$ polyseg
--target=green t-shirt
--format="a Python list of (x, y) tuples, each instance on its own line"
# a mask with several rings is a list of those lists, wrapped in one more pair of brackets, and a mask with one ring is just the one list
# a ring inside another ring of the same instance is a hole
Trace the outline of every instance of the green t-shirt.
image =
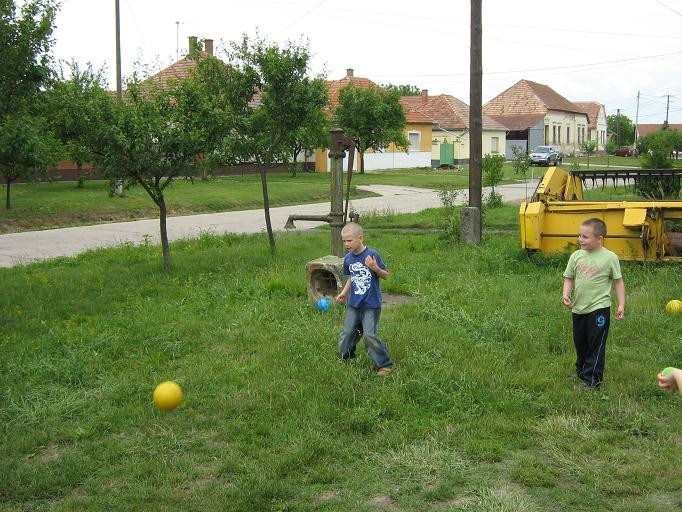
[(572, 313), (585, 314), (598, 309), (611, 306), (611, 293), (612, 281), (622, 278), (618, 257), (611, 251), (603, 247), (592, 251), (581, 249), (574, 252), (570, 257), (563, 277), (574, 279), (574, 296)]

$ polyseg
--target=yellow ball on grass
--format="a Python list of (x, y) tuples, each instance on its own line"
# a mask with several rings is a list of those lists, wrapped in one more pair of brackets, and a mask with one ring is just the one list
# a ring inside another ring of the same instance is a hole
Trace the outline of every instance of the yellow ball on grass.
[(178, 406), (181, 403), (183, 396), (182, 390), (178, 384), (172, 381), (164, 381), (156, 387), (153, 393), (153, 398), (154, 402), (159, 409), (166, 410), (171, 410)]
[(672, 300), (667, 303), (665, 310), (667, 314), (672, 316), (676, 316), (682, 314), (682, 301), (678, 300)]

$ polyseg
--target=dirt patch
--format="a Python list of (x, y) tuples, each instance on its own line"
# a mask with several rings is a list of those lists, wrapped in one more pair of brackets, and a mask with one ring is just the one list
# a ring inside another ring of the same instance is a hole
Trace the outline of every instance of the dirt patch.
[(61, 452), (59, 447), (57, 444), (53, 444), (45, 449), (42, 453), (37, 456), (38, 460), (45, 463), (50, 462), (57, 459), (61, 456)]
[(315, 499), (315, 504), (318, 505), (322, 503), (323, 503), (334, 500), (339, 497), (340, 493), (339, 491), (326, 491), (322, 493)]
[(376, 496), (370, 499), (368, 503), (373, 506), (382, 510), (395, 511), (400, 510), (396, 503), (388, 496), (383, 495), (381, 496)]
[(398, 305), (416, 303), (418, 299), (414, 297), (402, 294), (398, 294), (382, 293), (382, 306), (394, 306)]
[(475, 498), (469, 497), (457, 497), (441, 502), (441, 505), (446, 508), (455, 507), (460, 507), (465, 506), (473, 502)]

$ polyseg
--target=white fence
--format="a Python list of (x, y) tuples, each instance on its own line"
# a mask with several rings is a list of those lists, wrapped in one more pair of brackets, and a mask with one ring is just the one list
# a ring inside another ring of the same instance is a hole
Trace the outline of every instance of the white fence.
[[(364, 158), (365, 170), (393, 169), (400, 168), (431, 167), (431, 151), (410, 151), (409, 153), (401, 152), (365, 153)], [(359, 160), (359, 154), (356, 152), (354, 160), (354, 170), (358, 170)], [(347, 169), (347, 157), (344, 160), (344, 170)], [(331, 160), (328, 158), (328, 169), (331, 169)]]

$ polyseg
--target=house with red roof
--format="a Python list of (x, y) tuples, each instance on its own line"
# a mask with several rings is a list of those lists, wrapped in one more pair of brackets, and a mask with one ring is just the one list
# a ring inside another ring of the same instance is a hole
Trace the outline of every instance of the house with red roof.
[(596, 141), (597, 145), (596, 150), (601, 151), (605, 150), (605, 145), (608, 140), (608, 129), (607, 118), (604, 105), (593, 101), (578, 101), (573, 103), (587, 115), (588, 121), (588, 129), (587, 140), (591, 140)]
[[(659, 131), (663, 129), (663, 124), (646, 124), (640, 123), (636, 125), (637, 135), (638, 138), (642, 137), (656, 131)], [(682, 132), (682, 124), (669, 124), (668, 129), (676, 130)]]
[[(428, 117), (421, 113), (412, 109), (407, 101), (408, 97), (402, 97), (401, 102), (405, 114), (406, 124), (404, 131), (405, 136), (409, 143), (407, 151), (391, 145), (380, 150), (374, 149), (365, 152), (364, 157), (365, 170), (424, 167), (431, 167), (431, 159), (432, 123)], [(353, 69), (349, 68), (343, 78), (326, 82), (329, 94), (329, 107), (328, 112), (331, 118), (333, 110), (338, 104), (340, 91), (349, 85), (360, 88), (373, 88), (380, 89), (379, 85), (366, 78), (354, 76)], [(322, 148), (315, 151), (315, 170), (319, 172), (327, 172), (330, 168), (328, 149)], [(357, 169), (359, 159), (356, 153), (354, 160), (354, 169)]]
[[(434, 96), (430, 96), (427, 90), (422, 90), (421, 95), (417, 96), (403, 97), (404, 101), (412, 110), (424, 115), (433, 123), (432, 131), (431, 160), (432, 166), (436, 167), (442, 164), (458, 164), (469, 163), (469, 106), (453, 96), (444, 94)], [(489, 116), (484, 114), (482, 121), (482, 154), (504, 154), (507, 128)]]
[[(511, 86), (483, 106), (483, 113), (507, 127), (506, 154), (508, 158), (512, 158), (511, 149), (512, 145), (517, 145), (527, 150), (531, 150), (540, 145), (553, 145), (565, 154), (572, 155), (580, 151), (580, 145), (584, 140), (588, 140), (589, 119), (584, 107), (578, 106), (546, 85), (523, 79)], [(598, 129), (598, 115), (595, 119), (595, 134)]]

